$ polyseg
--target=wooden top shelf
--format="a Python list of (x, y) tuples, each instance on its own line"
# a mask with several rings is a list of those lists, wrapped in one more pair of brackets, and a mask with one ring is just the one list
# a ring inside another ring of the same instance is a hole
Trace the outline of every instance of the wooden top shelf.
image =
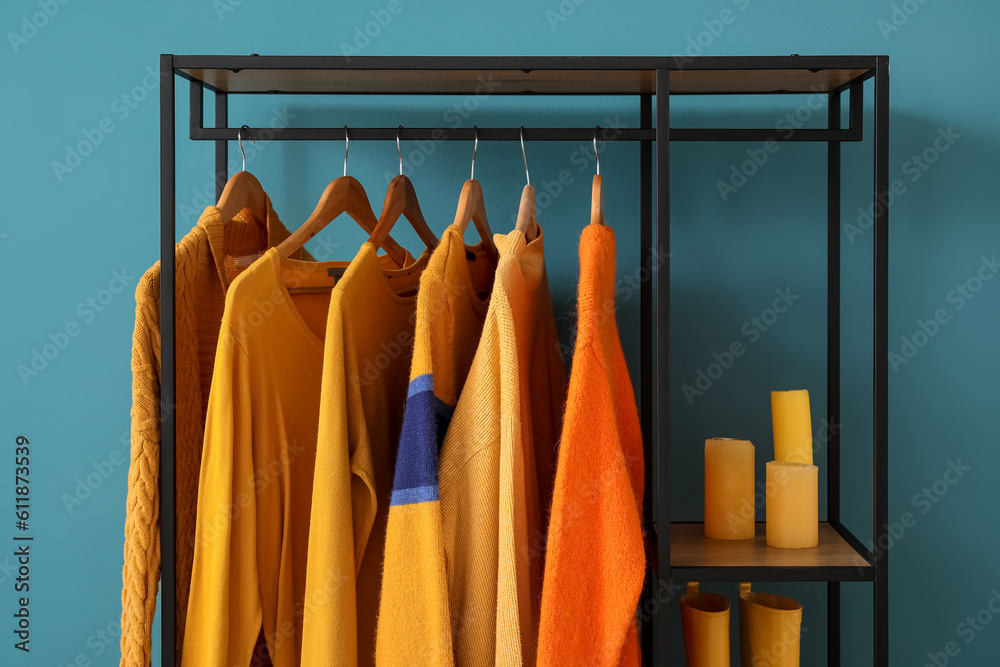
[(358, 57), (349, 59), (332, 56), (173, 56), (176, 71), (186, 78), (202, 82), (216, 90), (233, 93), (340, 94), (552, 94), (639, 94), (656, 92), (656, 69), (670, 69), (671, 94), (763, 94), (829, 92), (853, 81), (866, 79), (874, 70), (875, 56), (643, 58), (615, 57), (551, 58)]
[(768, 547), (765, 542), (765, 523), (757, 523), (755, 538), (751, 540), (729, 541), (713, 540), (704, 537), (704, 527), (702, 523), (682, 524), (674, 523), (671, 528), (671, 576), (677, 580), (730, 581), (747, 580), (824, 581), (869, 581), (874, 579), (874, 569), (865, 557), (860, 554), (827, 522), (819, 525), (819, 546), (808, 549), (781, 549)]

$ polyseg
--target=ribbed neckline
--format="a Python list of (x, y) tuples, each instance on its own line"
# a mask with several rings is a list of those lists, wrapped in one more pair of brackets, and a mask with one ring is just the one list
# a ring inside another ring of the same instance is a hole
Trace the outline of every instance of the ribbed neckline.
[(514, 230), (506, 234), (495, 234), (494, 242), (499, 252), (502, 264), (505, 257), (511, 258), (507, 261), (518, 261), (525, 287), (529, 293), (533, 293), (539, 289), (545, 274), (543, 236), (543, 230), (539, 225), (537, 237), (529, 242), (521, 231)]
[(208, 237), (210, 248), (222, 285), (227, 290), (232, 282), (228, 277), (225, 264), (227, 256), (238, 256), (259, 252), (261, 253), (275, 244), (276, 237), (275, 233), (280, 221), (273, 208), (270, 198), (265, 193), (266, 219), (262, 221), (250, 209), (245, 208), (236, 213), (231, 222), (239, 223), (236, 229), (243, 229), (253, 226), (261, 227), (265, 235), (263, 246), (245, 247), (241, 239), (235, 243), (236, 247), (226, 248), (227, 221), (222, 220), (221, 210), (214, 205), (206, 206), (197, 224), (204, 229)]

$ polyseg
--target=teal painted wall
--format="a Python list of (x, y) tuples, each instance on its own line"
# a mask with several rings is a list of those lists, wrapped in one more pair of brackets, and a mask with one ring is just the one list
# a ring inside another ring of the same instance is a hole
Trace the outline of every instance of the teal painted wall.
[[(994, 665), (1000, 652), (1000, 625), (987, 605), (1000, 589), (995, 473), (1000, 462), (995, 431), (1000, 281), (992, 281), (1000, 238), (997, 216), (998, 96), (991, 67), (998, 54), (992, 27), (1000, 15), (992, 3), (931, 0), (795, 3), (746, 0), (677, 4), (575, 0), (480, 4), (410, 0), (366, 41), (358, 36), (390, 3), (267, 3), (257, 0), (144, 3), (10, 0), (0, 7), (0, 119), (5, 130), (0, 169), (5, 214), (0, 222), (0, 308), (4, 314), (0, 371), (0, 498), (6, 498), (0, 550), (0, 613), (5, 619), (0, 664), (117, 665), (122, 545), (128, 455), (130, 348), (136, 280), (158, 256), (158, 110), (155, 70), (160, 52), (223, 54), (339, 54), (347, 43), (365, 55), (671, 55), (890, 54), (892, 63), (890, 176), (902, 189), (891, 206), (891, 350), (905, 360), (890, 370), (890, 518), (902, 527), (891, 547), (891, 665), (942, 664), (949, 647), (948, 665)], [(674, 507), (680, 519), (701, 518), (701, 449), (703, 438), (722, 435), (750, 438), (757, 445), (760, 474), (771, 452), (768, 389), (810, 388), (817, 425), (825, 404), (825, 156), (823, 146), (785, 144), (733, 191), (719, 191), (760, 144), (682, 144), (673, 150), (673, 371)], [(232, 123), (391, 125), (637, 125), (637, 103), (628, 99), (298, 99), (277, 97), (231, 103)], [(854, 531), (870, 531), (871, 236), (857, 210), (870, 204), (871, 141), (844, 147), (844, 515)], [(528, 144), (533, 183), (552, 194), (563, 170), (569, 183), (542, 208), (552, 292), (565, 334), (573, 321), (578, 233), (587, 220), (592, 165), (585, 145)], [(305, 219), (325, 184), (341, 172), (341, 144), (255, 145), (248, 162), (290, 227)], [(14, 462), (17, 434), (29, 436), (31, 456), (31, 653), (15, 651)], [(609, 221), (618, 233), (620, 275), (637, 275), (638, 148), (609, 144), (602, 156)], [(472, 147), (455, 143), (426, 149), (406, 145), (425, 216), (440, 230), (451, 220)], [(767, 127), (796, 111), (814, 127), (826, 122), (806, 95), (779, 99), (682, 99), (673, 106), (676, 126), (740, 123)], [(493, 143), (481, 145), (477, 165), (495, 230), (509, 230), (523, 181), (518, 146)], [(185, 141), (183, 112), (178, 119), (178, 236), (191, 227), (211, 195), (211, 145)], [(855, 583), (844, 588), (845, 665), (870, 664), (871, 586)], [(825, 664), (825, 588), (817, 584), (756, 587), (793, 595), (805, 604), (804, 664)], [(396, 167), (394, 145), (359, 142), (352, 147), (350, 167), (376, 202)], [(747, 348), (703, 395), (687, 399), (683, 389), (735, 340)], [(321, 258), (351, 258), (362, 236), (339, 226), (316, 238), (312, 248)], [(619, 314), (631, 367), (638, 369), (638, 298), (622, 293)], [(752, 324), (775, 299), (779, 289), (799, 297), (765, 332)], [(187, 87), (178, 83), (178, 109), (187, 112)], [(452, 105), (476, 107), (465, 119)]]

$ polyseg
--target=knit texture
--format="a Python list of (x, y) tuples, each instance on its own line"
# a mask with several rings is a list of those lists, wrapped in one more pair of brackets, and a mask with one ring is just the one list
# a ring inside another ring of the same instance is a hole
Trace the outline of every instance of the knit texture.
[[(248, 209), (226, 224), (216, 206), (207, 207), (195, 227), (176, 245), (175, 325), (176, 337), (176, 520), (176, 643), (179, 663), (185, 623), (193, 550), (197, 489), (207, 403), (226, 290), (239, 271), (234, 258), (259, 253), (289, 236), (267, 199), (267, 221), (256, 221)], [(160, 265), (158, 261), (143, 276), (136, 287), (136, 316), (132, 348), (131, 456), (129, 472), (125, 532), (122, 602), (121, 666), (146, 667), (151, 661), (151, 634), (160, 569), (160, 502), (158, 490), (160, 445)]]
[(393, 464), (402, 423), (402, 409), (406, 396), (417, 299), (415, 292), (403, 297), (395, 291), (400, 282), (413, 284), (428, 262), (427, 253), (401, 271), (383, 271), (377, 262), (375, 245), (364, 243), (332, 294), (327, 314), (321, 389), (319, 393), (319, 427), (316, 442), (316, 472), (313, 483), (302, 633), (302, 665), (374, 665), (376, 623), (387, 520), (392, 489)]
[(580, 273), (578, 303), (578, 327), (549, 526), (539, 633), (538, 665), (592, 665), (597, 666), (640, 665), (635, 616), (646, 569), (641, 521), (644, 474), (642, 439), (634, 395), (621, 347), (615, 319), (615, 244), (613, 231), (604, 225), (590, 225), (584, 230), (580, 245)]
[(375, 657), (379, 666), (452, 665), (453, 659), (438, 485), (438, 451), (474, 357), (488, 306), (477, 294), (490, 290), (497, 264), (481, 244), (471, 248), (464, 245), (461, 228), (454, 224), (445, 230), (421, 277), (417, 305), (412, 365), (396, 462), (386, 535), (384, 565)]
[(560, 353), (546, 274), (542, 234), (528, 244), (520, 231), (494, 237), (500, 257), (482, 334), (468, 375), (443, 442), (439, 463), (441, 518), (455, 663), (463, 666), (494, 665), (517, 666), (534, 664), (543, 567), (544, 513), (551, 490), (557, 442), (566, 389), (566, 375)]

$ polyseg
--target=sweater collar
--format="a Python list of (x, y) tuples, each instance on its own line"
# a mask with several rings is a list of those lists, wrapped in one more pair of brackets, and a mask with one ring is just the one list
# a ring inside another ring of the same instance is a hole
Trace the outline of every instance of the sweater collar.
[(245, 256), (261, 255), (265, 251), (287, 238), (289, 234), (275, 212), (269, 197), (265, 195), (266, 209), (266, 220), (261, 220), (249, 209), (245, 208), (237, 213), (231, 221), (222, 221), (221, 212), (214, 204), (207, 207), (197, 223), (206, 233), (213, 258), (221, 283), (226, 289), (243, 267), (236, 267), (236, 259)]

